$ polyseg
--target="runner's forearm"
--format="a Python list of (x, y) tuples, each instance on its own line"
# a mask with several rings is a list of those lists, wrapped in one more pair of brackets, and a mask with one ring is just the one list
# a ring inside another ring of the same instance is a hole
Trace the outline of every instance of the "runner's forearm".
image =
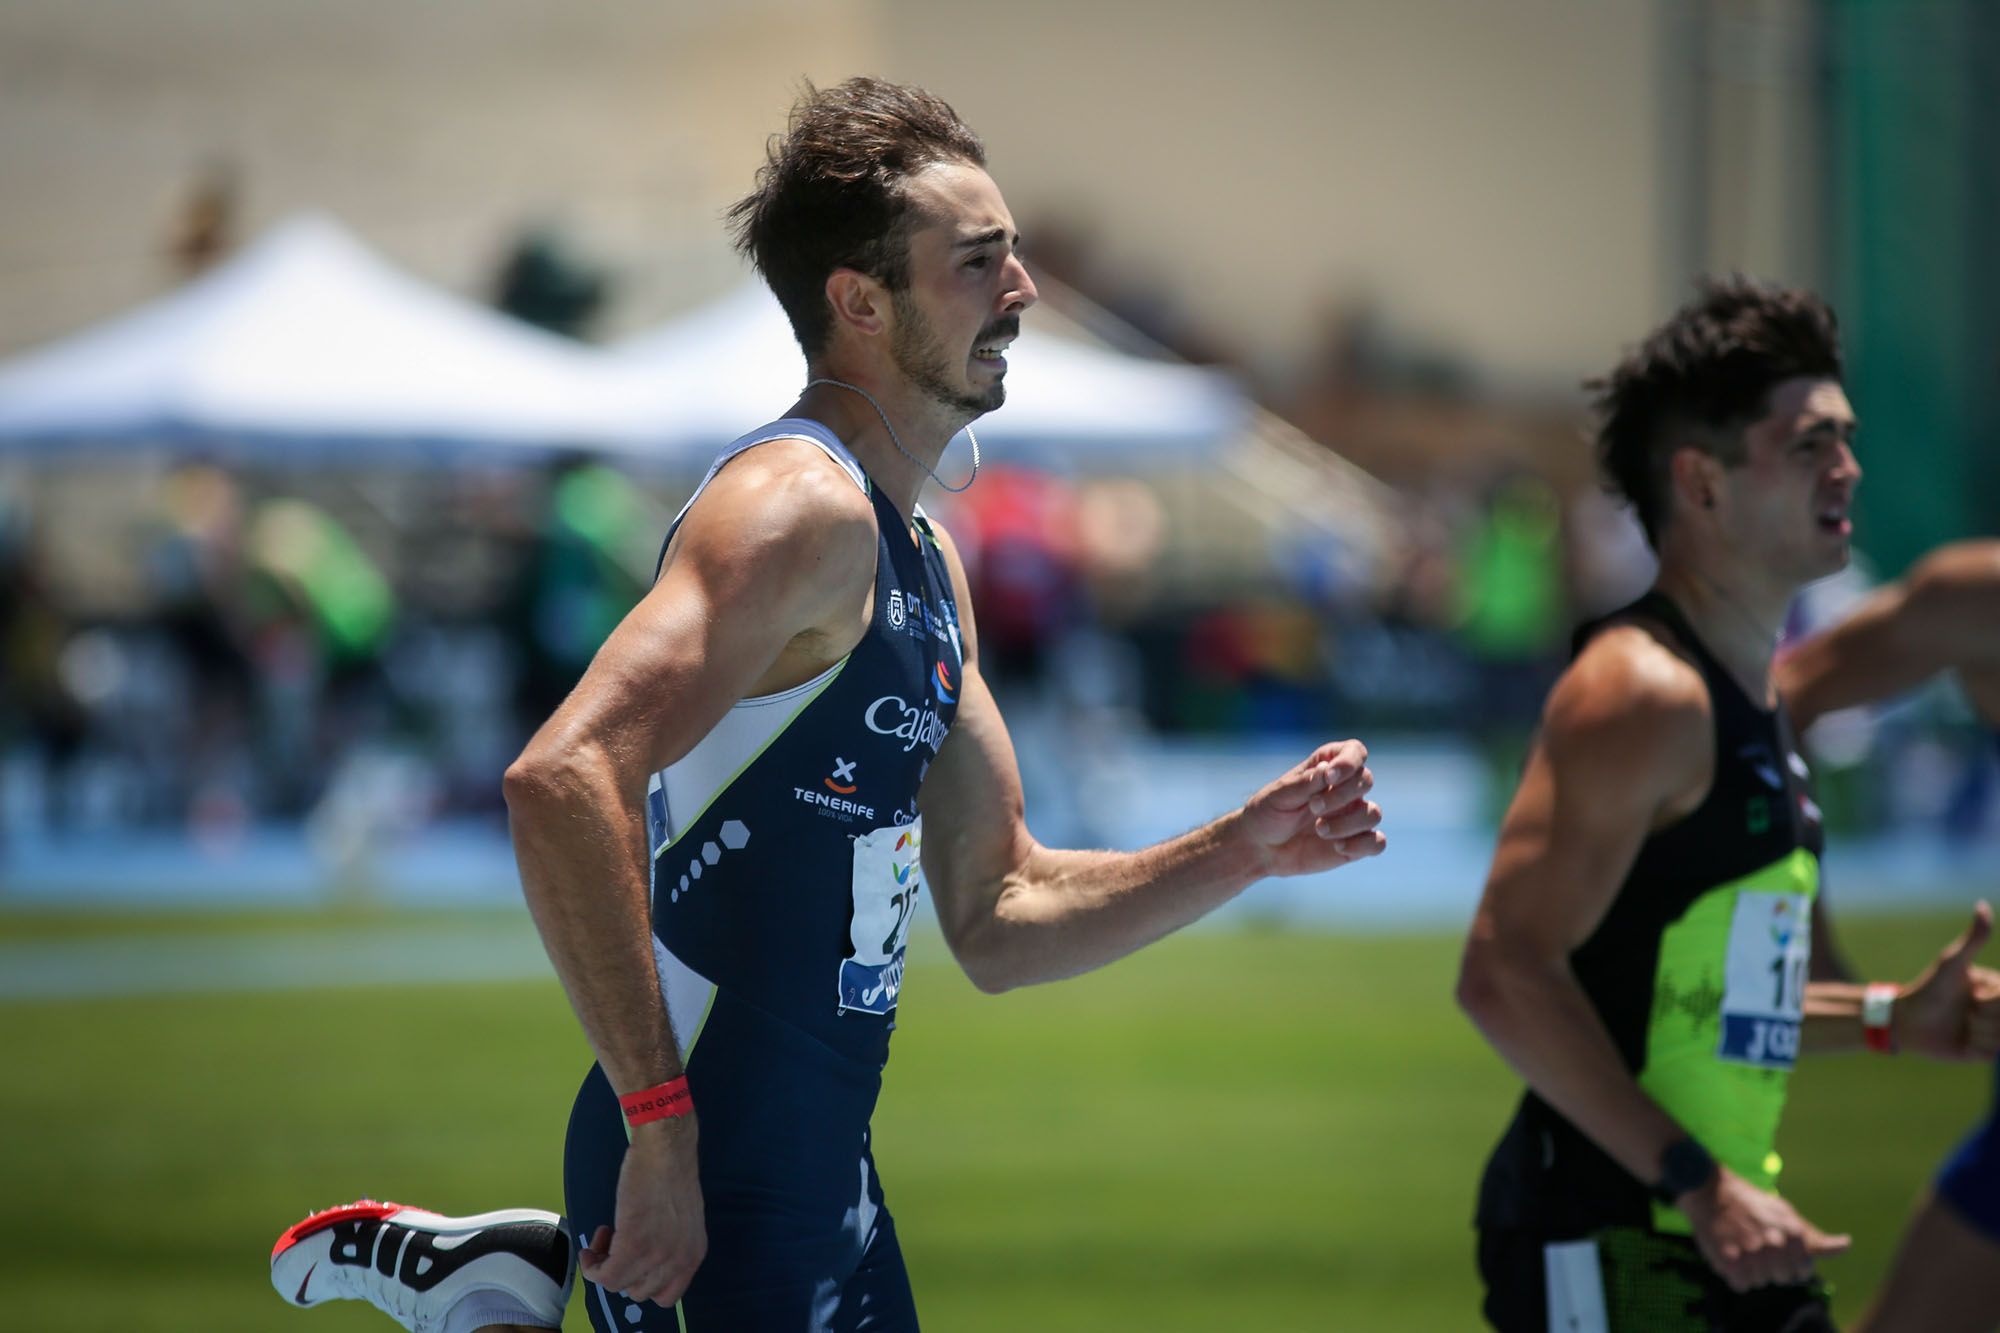
[(615, 1090), (627, 1093), (668, 1080), (680, 1072), (679, 1053), (661, 994), (652, 944), (641, 782), (628, 792), (604, 764), (583, 756), (553, 760), (525, 757), (508, 770), (506, 787), (511, 833), (525, 897), (550, 958), (589, 1041)]
[(1177, 838), (1134, 852), (1059, 850), (1036, 846), (993, 896), (991, 913), (965, 930), (952, 942), (962, 964), (981, 988), (995, 991), (1075, 976), (1120, 958), (1194, 921), (1241, 892), (1266, 872), (1254, 849), (1233, 835), (1234, 813)]
[(1815, 1055), (1860, 1050), (1865, 1045), (1862, 1018), (1864, 984), (1848, 982), (1813, 982), (1806, 987), (1801, 1032), (1801, 1052)]
[(1585, 993), (1562, 961), (1506, 960), (1491, 943), (1470, 948), (1457, 992), (1460, 1003), (1487, 1039), (1536, 1092), (1638, 1180), (1650, 1186), (1658, 1178), (1664, 1150), (1687, 1132), (1639, 1087)]

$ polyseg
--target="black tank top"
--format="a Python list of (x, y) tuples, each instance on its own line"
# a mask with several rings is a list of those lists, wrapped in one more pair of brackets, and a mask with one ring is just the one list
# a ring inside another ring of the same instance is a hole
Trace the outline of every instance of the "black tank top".
[[(1709, 792), (1693, 813), (1647, 837), (1601, 923), (1569, 959), (1574, 973), (1640, 1085), (1730, 1169), (1764, 1188), (1774, 1187), (1780, 1165), (1773, 1145), (1787, 1078), (1796, 1054), (1822, 836), (1819, 813), (1807, 790), (1807, 771), (1782, 710), (1761, 708), (1710, 653), (1672, 601), (1655, 592), (1577, 632), (1576, 652), (1605, 626), (1636, 618), (1660, 624), (1691, 658), (1707, 684), (1713, 720), (1716, 764)], [(1526, 1228), (1558, 1239), (1610, 1225), (1640, 1225), (1685, 1235), (1688, 1224), (1531, 1090), (1489, 1161), (1478, 1198), (1479, 1226)]]

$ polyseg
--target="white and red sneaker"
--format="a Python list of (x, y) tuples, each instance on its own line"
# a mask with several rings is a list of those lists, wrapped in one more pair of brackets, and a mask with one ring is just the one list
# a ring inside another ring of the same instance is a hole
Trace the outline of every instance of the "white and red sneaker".
[(560, 1327), (574, 1277), (574, 1248), (566, 1223), (556, 1214), (528, 1209), (499, 1211), (465, 1217), (449, 1217), (393, 1203), (365, 1200), (312, 1214), (280, 1235), (270, 1257), (273, 1286), (291, 1304), (304, 1307), (338, 1299), (367, 1300), (413, 1333), (435, 1333), (443, 1327), (445, 1315), (466, 1296), (479, 1291), (501, 1292), (552, 1327)]

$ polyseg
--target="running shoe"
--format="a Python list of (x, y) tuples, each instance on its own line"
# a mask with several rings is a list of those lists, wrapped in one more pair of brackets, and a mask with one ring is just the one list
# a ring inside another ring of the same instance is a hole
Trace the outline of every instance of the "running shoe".
[(524, 1208), (453, 1218), (393, 1203), (365, 1200), (313, 1213), (280, 1235), (271, 1256), (273, 1286), (290, 1303), (304, 1308), (340, 1298), (369, 1301), (413, 1333), (437, 1333), (449, 1311), (467, 1295), (480, 1290), (502, 1291), (552, 1327), (560, 1326), (574, 1278), (574, 1248), (566, 1223), (556, 1214)]

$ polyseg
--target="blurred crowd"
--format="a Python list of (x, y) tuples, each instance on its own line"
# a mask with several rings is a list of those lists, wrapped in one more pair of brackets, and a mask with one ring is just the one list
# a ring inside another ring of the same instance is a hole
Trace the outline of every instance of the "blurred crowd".
[[(307, 820), (338, 845), (454, 816), (501, 819), (499, 774), (649, 582), (660, 539), (686, 487), (573, 457), (539, 470), (247, 474), (197, 462), (160, 463), (107, 506), (99, 474), (17, 475), (0, 512), (0, 838), (142, 826), (184, 829), (196, 842), (224, 845), (258, 822)], [(1332, 541), (1273, 537), (1266, 570), (1231, 587), (1191, 590), (1159, 576), (1186, 516), (1142, 479), (1069, 481), (998, 466), (942, 515), (967, 555), (986, 671), (1007, 707), (1051, 720), (1063, 744), (1091, 748), (1133, 735), (1449, 734), (1481, 749), (1504, 792), (1575, 624), (1642, 589), (1651, 565), (1629, 522), (1590, 487), (1565, 499), (1550, 481), (1526, 469), (1500, 469), (1482, 483), (1412, 489), (1403, 497), (1402, 537), (1373, 568), (1356, 573)], [(1970, 836), (1992, 817), (1994, 752), (1943, 688), (1877, 717), (1833, 718), (1817, 736), (1835, 826), (1861, 830), (1914, 820)], [(1801, 633), (1866, 585), (1858, 574), (1800, 607)], [(83, 495), (98, 499), (86, 522), (75, 515)]]
[[(261, 822), (306, 820), (336, 845), (452, 817), (501, 819), (500, 772), (580, 676), (598, 645), (650, 582), (661, 539), (692, 478), (633, 475), (589, 458), (457, 468), (225, 467), (172, 452), (0, 469), (0, 840), (150, 825), (222, 845)], [(1210, 468), (1193, 475), (1063, 479), (1000, 464), (937, 509), (967, 557), (985, 670), (1013, 717), (1037, 719), (1054, 745), (1106, 748), (1132, 735), (1450, 735), (1483, 753), (1495, 802), (1508, 791), (1573, 626), (1637, 595), (1654, 567), (1636, 524), (1597, 488), (1574, 394), (1511, 398), (1438, 351), (1401, 340), (1372, 308), (1334, 310), (1314, 369), (1296, 383), (1258, 387), (1302, 432), (1302, 445), (1360, 466), (1379, 526), (1365, 542), (1337, 515), (1313, 524), (1278, 520), (1317, 500)], [(1852, 831), (1921, 823), (1970, 837), (1995, 817), (1995, 750), (1945, 686), (1879, 715), (1828, 718), (1814, 737), (1833, 826)], [(1036, 254), (1117, 337), (1188, 359), (1244, 363), (1070, 228), (1044, 221)], [(568, 336), (586, 336), (612, 281), (553, 230), (527, 229), (493, 280), (495, 306)], [(196, 184), (169, 250), (182, 277), (198, 274), (234, 245), (237, 183), (222, 167)], [(1857, 571), (1802, 601), (1793, 632), (1809, 632), (1867, 586)], [(1222, 560), (1213, 530), (1234, 523), (1234, 556)], [(1047, 761), (1048, 782), (1074, 780), (1068, 765)]]
[(46, 525), (63, 521), (66, 491), (91, 484), (87, 473), (10, 509), (0, 536), (0, 647), (10, 688), (0, 700), (0, 829), (82, 829), (183, 823), (198, 840), (229, 840), (253, 821), (310, 817), (365, 829), (414, 825), (450, 813), (497, 813), (500, 772), (536, 722), (553, 708), (644, 584), (632, 549), (643, 514), (626, 478), (579, 459), (537, 475), (469, 473), (367, 478), (245, 478), (202, 463), (166, 467), (91, 528), (98, 561), (64, 560)]

